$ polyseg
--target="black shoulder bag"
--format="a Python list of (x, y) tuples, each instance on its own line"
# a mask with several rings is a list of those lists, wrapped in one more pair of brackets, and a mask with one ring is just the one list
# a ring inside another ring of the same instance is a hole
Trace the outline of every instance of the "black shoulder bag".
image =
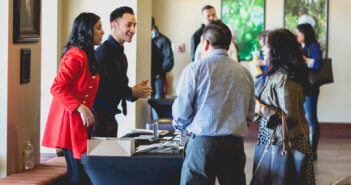
[(312, 70), (309, 71), (308, 79), (311, 85), (318, 86), (334, 82), (333, 77), (332, 66), (332, 62), (330, 58), (326, 58), (328, 59), (323, 59), (323, 62), (321, 67), (318, 71)]
[(282, 144), (274, 144), (274, 136), (275, 138), (277, 126), (275, 129), (270, 144), (266, 145), (255, 145), (254, 157), (253, 176), (250, 185), (295, 185), (304, 184), (305, 180), (305, 171), (307, 164), (307, 160), (306, 155), (296, 150), (291, 148), (286, 121), (285, 115), (283, 111), (281, 111), (282, 115), (283, 136), (283, 140)]

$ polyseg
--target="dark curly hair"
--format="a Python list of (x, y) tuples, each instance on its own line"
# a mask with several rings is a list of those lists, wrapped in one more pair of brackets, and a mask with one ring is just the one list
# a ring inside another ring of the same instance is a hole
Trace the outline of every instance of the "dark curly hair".
[(76, 47), (83, 50), (86, 54), (88, 59), (89, 67), (90, 72), (95, 76), (98, 72), (98, 64), (95, 55), (93, 39), (94, 31), (94, 26), (100, 19), (100, 17), (93, 13), (88, 13), (84, 12), (77, 16), (74, 21), (70, 35), (66, 44), (63, 51), (62, 57), (65, 55), (68, 50), (72, 47)]
[(283, 69), (287, 73), (289, 78), (296, 82), (301, 84), (304, 88), (305, 91), (308, 86), (307, 77), (308, 73), (308, 69), (304, 61), (303, 56), (296, 38), (293, 33), (286, 29), (282, 28), (283, 29), (277, 29), (269, 32), (266, 38), (266, 47), (270, 48), (270, 52), (268, 57), (267, 68), (265, 75), (270, 76), (279, 69)]

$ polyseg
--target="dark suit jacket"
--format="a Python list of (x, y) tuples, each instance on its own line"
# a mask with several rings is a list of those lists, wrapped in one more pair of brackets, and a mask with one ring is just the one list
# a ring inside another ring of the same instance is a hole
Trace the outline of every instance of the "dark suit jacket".
[(127, 61), (125, 57), (125, 67), (123, 63), (124, 52), (124, 48), (110, 35), (107, 40), (102, 43), (95, 51), (96, 57), (99, 63), (101, 64), (104, 71), (101, 76), (98, 90), (94, 104), (93, 111), (106, 111), (115, 114), (122, 113), (117, 107), (122, 99), (135, 100), (133, 97), (131, 88), (128, 85), (129, 80), (127, 76)]
[(192, 35), (191, 40), (191, 45), (190, 52), (192, 60), (193, 62), (195, 58), (195, 55), (196, 49), (199, 43), (200, 43), (200, 39), (204, 28), (205, 28), (205, 26), (203, 23), (200, 28), (196, 30), (194, 34)]

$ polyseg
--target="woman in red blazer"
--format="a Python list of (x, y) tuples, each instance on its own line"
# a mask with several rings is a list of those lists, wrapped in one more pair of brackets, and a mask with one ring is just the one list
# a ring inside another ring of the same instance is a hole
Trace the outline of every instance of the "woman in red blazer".
[(94, 50), (94, 45), (100, 45), (104, 32), (101, 24), (100, 17), (92, 13), (81, 13), (74, 21), (72, 30), (64, 50), (59, 70), (51, 88), (51, 93), (53, 97), (48, 117), (43, 140), (42, 145), (51, 148), (62, 148), (67, 162), (67, 173), (72, 184), (89, 184), (87, 177), (80, 162), (81, 155), (87, 152), (87, 128), (94, 123), (94, 117), (91, 110), (98, 87), (99, 79), (97, 63)]

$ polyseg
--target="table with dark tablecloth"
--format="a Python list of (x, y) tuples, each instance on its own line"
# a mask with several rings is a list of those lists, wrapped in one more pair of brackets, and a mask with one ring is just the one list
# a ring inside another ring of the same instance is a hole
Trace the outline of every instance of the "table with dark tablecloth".
[[(83, 155), (81, 161), (87, 174), (94, 185), (114, 185), (112, 184), (121, 185), (178, 185), (180, 181), (180, 174), (183, 161), (183, 156), (182, 152), (175, 154), (137, 153), (130, 157), (114, 156), (91, 156)], [(140, 144), (139, 141), (136, 146)]]

